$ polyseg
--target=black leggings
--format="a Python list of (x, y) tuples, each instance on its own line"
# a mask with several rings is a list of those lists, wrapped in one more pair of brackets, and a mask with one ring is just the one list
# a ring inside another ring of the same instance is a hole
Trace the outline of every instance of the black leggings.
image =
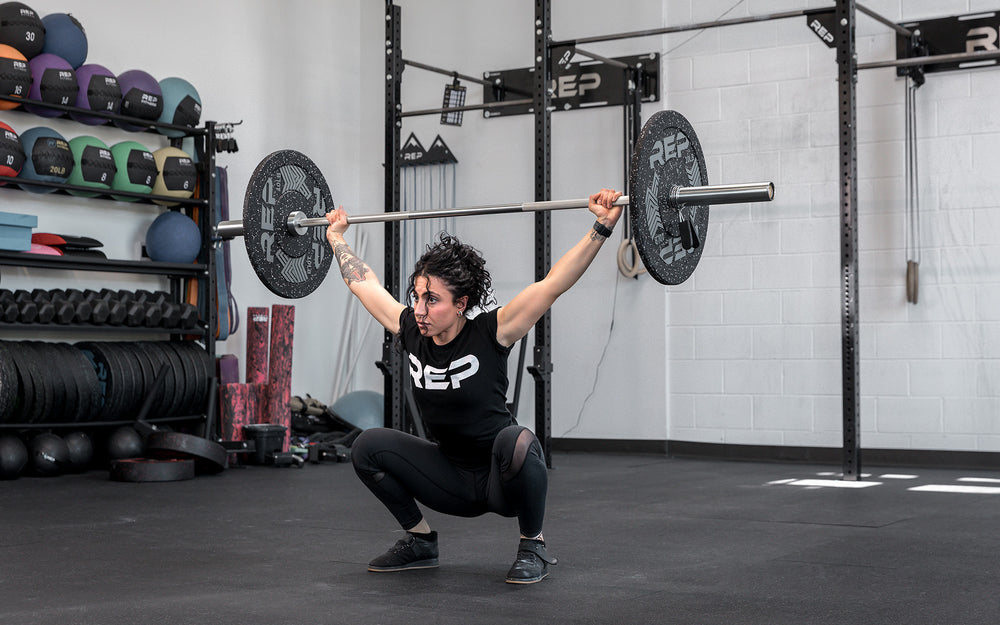
[(405, 530), (417, 525), (423, 517), (417, 505), (418, 501), (436, 511), (461, 517), (475, 517), (491, 511), (506, 517), (517, 516), (522, 536), (533, 537), (541, 533), (547, 488), (547, 470), (540, 443), (529, 429), (512, 424), (501, 431), (494, 441), (490, 466), (479, 469), (465, 469), (454, 465), (434, 443), (397, 430), (383, 428), (365, 429), (352, 445), (352, 461), (358, 475), (363, 482), (389, 510)]

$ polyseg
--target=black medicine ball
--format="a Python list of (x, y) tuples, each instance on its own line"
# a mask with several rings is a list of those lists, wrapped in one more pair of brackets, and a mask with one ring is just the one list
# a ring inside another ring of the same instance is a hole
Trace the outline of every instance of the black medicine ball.
[(64, 437), (69, 453), (69, 459), (68, 470), (74, 472), (84, 472), (89, 466), (93, 457), (94, 449), (90, 438), (86, 433), (77, 431), (68, 434)]
[(9, 435), (4, 435), (0, 437), (0, 479), (7, 480), (18, 478), (28, 461), (28, 451), (25, 445), (19, 438)]
[(115, 460), (140, 457), (143, 457), (143, 443), (140, 435), (132, 426), (122, 426), (113, 431), (108, 439), (107, 448), (108, 455), (111, 460)]
[(34, 10), (20, 2), (5, 2), (0, 5), (0, 43), (8, 45), (18, 50), (29, 60), (41, 53), (44, 47), (45, 39), (45, 30), (42, 20)]
[(32, 439), (29, 445), (29, 454), (32, 469), (36, 475), (46, 477), (60, 476), (68, 467), (70, 460), (69, 449), (65, 441), (57, 435), (49, 433), (42, 433)]

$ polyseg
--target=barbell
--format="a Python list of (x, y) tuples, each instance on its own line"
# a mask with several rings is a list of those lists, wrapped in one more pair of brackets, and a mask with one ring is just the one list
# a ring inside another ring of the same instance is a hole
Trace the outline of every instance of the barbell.
[[(630, 206), (629, 218), (637, 252), (648, 273), (661, 284), (677, 285), (689, 278), (699, 262), (708, 231), (709, 205), (772, 201), (774, 194), (773, 182), (708, 185), (704, 155), (692, 126), (677, 111), (658, 111), (644, 125), (630, 160), (630, 195), (622, 195), (615, 203)], [(264, 284), (274, 293), (285, 298), (304, 298), (324, 281), (334, 257), (325, 237), (326, 213), (334, 207), (333, 197), (320, 170), (306, 155), (294, 150), (280, 150), (265, 157), (253, 172), (245, 194), (242, 220), (222, 221), (216, 226), (217, 237), (226, 240), (242, 235), (252, 267)], [(588, 198), (418, 211), (396, 212), (349, 216), (348, 224), (357, 224), (480, 215), (587, 208)]]

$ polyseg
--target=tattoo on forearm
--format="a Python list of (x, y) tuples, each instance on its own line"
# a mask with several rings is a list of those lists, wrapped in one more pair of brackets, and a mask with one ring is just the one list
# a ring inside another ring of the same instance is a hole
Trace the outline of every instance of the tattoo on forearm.
[(590, 239), (593, 241), (603, 241), (608, 238), (600, 234), (595, 230), (592, 229), (590, 232)]
[(367, 274), (370, 270), (362, 260), (356, 256), (346, 243), (339, 243), (334, 246), (334, 253), (339, 264), (342, 276), (348, 285), (358, 282), (366, 280)]

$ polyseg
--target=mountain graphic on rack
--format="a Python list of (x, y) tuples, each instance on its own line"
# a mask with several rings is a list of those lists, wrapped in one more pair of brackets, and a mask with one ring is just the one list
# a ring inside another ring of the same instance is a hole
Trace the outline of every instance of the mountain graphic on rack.
[(400, 150), (400, 158), (402, 166), (406, 167), (454, 163), (458, 162), (453, 153), (443, 140), (440, 135), (436, 136), (429, 149), (425, 149), (414, 133), (411, 133)]

